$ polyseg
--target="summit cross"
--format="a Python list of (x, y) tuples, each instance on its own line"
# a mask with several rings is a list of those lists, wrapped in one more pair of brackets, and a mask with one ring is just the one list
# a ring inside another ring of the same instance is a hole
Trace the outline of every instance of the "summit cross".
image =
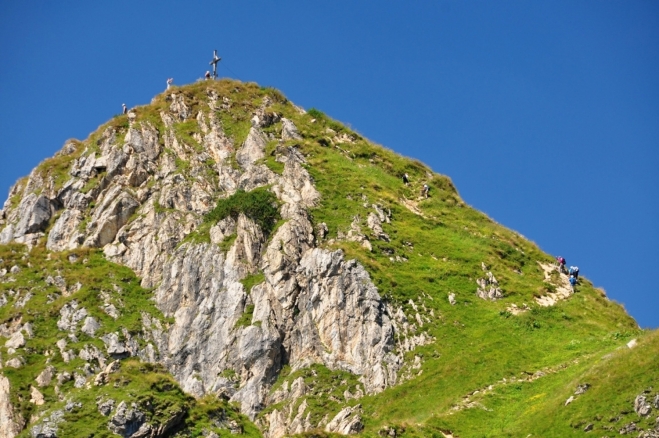
[(216, 79), (217, 77), (217, 65), (221, 60), (221, 59), (217, 54), (217, 50), (214, 50), (213, 60), (208, 64), (213, 66), (213, 79)]

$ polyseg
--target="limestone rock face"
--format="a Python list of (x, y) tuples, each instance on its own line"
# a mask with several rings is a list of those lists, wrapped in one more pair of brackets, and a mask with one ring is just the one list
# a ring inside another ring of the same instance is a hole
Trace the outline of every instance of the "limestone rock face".
[(43, 195), (39, 196), (33, 193), (23, 199), (19, 207), (19, 214), (21, 218), (16, 227), (14, 232), (16, 236), (38, 232), (43, 230), (51, 216), (51, 209), (50, 200)]
[(368, 393), (378, 392), (388, 386), (387, 373), (381, 362), (393, 348), (393, 327), (383, 308), (380, 298), (365, 269), (354, 261), (345, 261), (341, 251), (331, 252), (316, 248), (305, 252), (300, 262), (297, 278), (300, 291), (297, 305), (301, 312), (292, 333), (290, 362), (294, 368), (309, 362), (309, 358), (316, 357), (331, 368), (339, 368), (360, 375)]
[[(107, 258), (130, 268), (141, 278), (142, 287), (153, 288), (154, 303), (172, 321), (166, 327), (143, 316), (144, 333), (137, 337), (123, 329), (97, 336), (101, 327), (93, 312), (70, 300), (59, 311), (58, 328), (74, 342), (80, 334), (101, 339), (105, 345), (104, 351), (91, 347), (73, 351), (62, 338), (56, 345), (66, 363), (77, 357), (98, 364), (101, 369), (81, 369), (66, 375), (49, 368), (38, 376), (35, 386), (47, 387), (56, 374), (58, 384), (74, 378), (76, 387), (106, 384), (103, 368), (107, 360), (135, 357), (164, 365), (186, 392), (198, 398), (211, 393), (239, 403), (242, 411), (252, 419), (273, 400), (268, 392), (285, 364), (296, 370), (316, 364), (358, 375), (365, 394), (376, 393), (395, 383), (403, 358), (395, 353), (395, 324), (365, 268), (354, 260), (346, 260), (342, 252), (319, 248), (309, 211), (321, 198), (307, 169), (308, 164), (299, 149), (283, 142), (303, 139), (294, 122), (272, 112), (270, 98), (265, 98), (253, 114), (247, 139), (237, 146), (227, 133), (222, 112), (231, 109), (233, 102), (209, 89), (206, 100), (192, 106), (183, 93), (171, 92), (159, 113), (158, 128), (152, 119), (136, 122), (135, 112), (128, 116), (128, 128), (106, 127), (85, 144), (67, 143), (61, 153), (72, 158), (62, 185), (37, 169), (13, 188), (0, 216), (0, 244), (14, 241), (33, 244), (44, 238), (48, 250), (61, 251), (84, 247), (101, 248)], [(281, 222), (272, 235), (266, 235), (255, 221), (242, 214), (224, 219), (210, 227), (207, 240), (185, 239), (204, 224), (204, 217), (222, 197), (267, 186), (278, 199)], [(134, 407), (99, 400), (99, 410), (109, 418), (108, 428), (120, 436), (155, 436), (180, 420), (181, 414), (156, 427), (145, 423), (145, 414)], [(273, 413), (263, 427), (270, 438), (288, 433), (300, 433), (319, 426), (310, 422), (306, 402), (288, 416)], [(8, 381), (0, 379), (0, 423), (7, 437), (21, 430), (8, 401)], [(328, 423), (328, 430), (346, 434), (361, 431), (359, 411), (351, 408)], [(390, 221), (390, 213), (375, 205), (366, 222), (376, 239), (389, 240), (381, 225)], [(263, 164), (267, 143), (275, 140), (280, 143), (272, 157), (284, 167), (280, 175)], [(36, 426), (32, 433), (56, 433), (59, 417), (54, 416)], [(99, 309), (116, 319), (123, 311), (100, 294)], [(246, 290), (243, 281), (258, 275), (263, 281)], [(352, 237), (370, 248), (369, 240), (357, 229)], [(14, 348), (21, 348), (21, 332), (6, 342)], [(196, 129), (187, 136), (180, 133), (181, 122)], [(51, 283), (67, 294), (67, 285), (52, 278)], [(268, 127), (281, 121), (281, 131)]]
[(14, 224), (11, 223), (0, 232), (0, 243), (7, 243), (13, 240), (22, 243), (31, 243), (35, 236), (45, 229), (51, 217), (53, 210), (51, 202), (46, 196), (33, 193), (29, 193), (21, 201), (17, 209), (9, 212), (8, 218), (18, 221)]
[(90, 230), (91, 234), (85, 241), (85, 246), (98, 247), (102, 247), (109, 243), (113, 242), (120, 228), (124, 225), (135, 210), (139, 207), (139, 203), (129, 194), (118, 188), (109, 192), (96, 209), (92, 219)]
[(634, 405), (634, 410), (638, 415), (643, 416), (648, 416), (652, 410), (652, 407), (650, 403), (644, 395), (640, 395), (635, 398)]
[(21, 431), (23, 427), (23, 419), (15, 412), (10, 399), (10, 387), (9, 380), (0, 374), (0, 437), (7, 438), (12, 438), (18, 435)]
[(48, 235), (47, 246), (48, 250), (59, 251), (73, 249), (80, 245), (84, 236), (79, 230), (79, 226), (82, 222), (82, 214), (79, 210), (73, 209), (66, 209), (57, 220)]
[(245, 167), (252, 165), (258, 160), (264, 157), (265, 152), (266, 140), (262, 133), (256, 128), (252, 127), (244, 144), (236, 153), (236, 159), (241, 166)]
[(146, 419), (146, 415), (142, 412), (134, 405), (129, 408), (125, 402), (121, 402), (118, 406), (115, 413), (110, 420), (108, 424), (108, 427), (112, 432), (125, 438), (129, 438), (135, 435), (138, 436), (149, 436), (145, 434), (138, 434), (138, 430), (140, 432), (150, 426), (145, 423)]
[(488, 271), (485, 278), (480, 278), (476, 281), (478, 285), (477, 292), (477, 296), (481, 298), (481, 299), (495, 301), (503, 297), (503, 293), (499, 286), (498, 282), (492, 273)]
[(282, 117), (282, 140), (297, 139), (301, 139), (301, 137), (296, 126), (291, 120)]
[(328, 432), (340, 433), (345, 435), (358, 433), (363, 429), (363, 425), (361, 421), (361, 405), (357, 405), (353, 407), (347, 407), (340, 411), (327, 425), (324, 429)]

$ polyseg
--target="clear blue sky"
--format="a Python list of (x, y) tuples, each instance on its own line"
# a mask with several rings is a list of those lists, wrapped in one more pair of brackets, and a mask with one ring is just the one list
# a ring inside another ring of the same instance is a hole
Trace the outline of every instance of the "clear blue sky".
[(562, 255), (617, 301), (622, 302), (643, 327), (659, 327), (659, 2), (653, 1), (453, 1), (216, 2), (129, 1), (85, 2), (4, 1), (0, 5), (0, 194), (3, 198), (14, 181), (59, 149), (67, 138), (83, 138), (127, 105), (144, 104), (164, 89), (168, 76), (181, 85), (202, 77), (215, 48), (223, 58), (219, 74), (278, 88), (299, 106), (317, 108), (352, 127), (370, 139), (426, 163), (436, 171), (451, 176), (465, 201), (499, 222), (522, 233), (549, 253)]

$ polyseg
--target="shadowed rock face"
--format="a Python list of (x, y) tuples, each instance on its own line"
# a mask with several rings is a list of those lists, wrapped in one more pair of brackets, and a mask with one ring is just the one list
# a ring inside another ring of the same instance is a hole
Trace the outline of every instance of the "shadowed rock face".
[[(214, 393), (241, 404), (241, 411), (253, 419), (268, 403), (268, 390), (286, 363), (294, 370), (317, 363), (359, 375), (366, 393), (376, 393), (395, 383), (401, 359), (393, 354), (395, 328), (366, 270), (354, 260), (346, 260), (341, 252), (318, 248), (307, 210), (321, 199), (304, 165), (304, 157), (294, 148), (278, 148), (277, 160), (285, 165), (281, 176), (260, 163), (269, 138), (262, 129), (279, 118), (267, 114), (268, 98), (255, 114), (255, 120), (243, 145), (236, 145), (224, 132), (216, 111), (226, 105), (211, 91), (195, 115), (182, 95), (172, 94), (170, 110), (159, 112), (163, 127), (158, 129), (148, 122), (136, 123), (129, 112), (130, 125), (122, 140), (115, 128), (109, 127), (73, 161), (68, 171), (69, 179), (59, 190), (47, 185), (37, 171), (31, 174), (27, 183), (12, 190), (22, 198), (16, 208), (5, 202), (0, 232), (0, 242), (37, 242), (54, 218), (46, 237), (48, 250), (60, 251), (82, 246), (102, 248), (107, 258), (134, 269), (145, 287), (155, 287), (154, 296), (158, 308), (174, 321), (168, 328), (145, 317), (142, 325), (159, 351), (138, 352), (138, 348), (106, 336), (106, 353), (117, 358), (134, 355), (163, 363), (186, 391), (197, 397)], [(256, 223), (244, 215), (223, 221), (211, 229), (211, 243), (180, 243), (197, 227), (219, 198), (229, 196), (239, 189), (248, 191), (268, 185), (280, 202), (280, 215), (284, 221), (271, 236), (266, 236)], [(126, 406), (111, 420), (118, 434), (141, 427), (143, 420), (138, 411)], [(176, 134), (175, 123), (192, 120), (198, 127), (195, 138), (201, 147), (194, 148)], [(360, 428), (351, 410), (329, 429), (346, 433)], [(283, 128), (277, 140), (302, 138), (293, 122), (283, 118)], [(246, 291), (240, 280), (260, 272), (265, 280)], [(284, 417), (270, 436), (280, 436), (289, 426)], [(9, 418), (12, 411), (3, 405), (0, 380), (0, 418)], [(63, 331), (72, 323), (75, 309), (66, 309), (71, 315), (62, 318)], [(235, 240), (227, 252), (217, 245), (235, 234)], [(299, 420), (293, 429), (304, 431), (312, 426)], [(94, 321), (85, 321), (86, 333), (94, 335)], [(81, 324), (86, 315), (80, 314), (74, 322)], [(375, 216), (371, 220), (377, 229), (380, 220)], [(234, 154), (238, 167), (228, 162)]]

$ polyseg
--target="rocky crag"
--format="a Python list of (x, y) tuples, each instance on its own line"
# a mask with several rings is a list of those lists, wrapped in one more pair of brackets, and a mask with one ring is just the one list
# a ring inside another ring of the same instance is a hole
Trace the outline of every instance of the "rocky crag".
[[(100, 436), (218, 436), (229, 432), (276, 437), (305, 432), (355, 434), (371, 428), (394, 437), (406, 428), (388, 424), (397, 419), (378, 405), (400, 389), (423, 383), (423, 369), (451, 376), (445, 368), (432, 369), (442, 356), (458, 348), (454, 338), (466, 325), (491, 324), (491, 344), (498, 344), (510, 322), (534, 331), (556, 315), (549, 311), (575, 301), (572, 292), (536, 246), (465, 206), (448, 178), (432, 173), (424, 165), (398, 156), (372, 144), (314, 109), (306, 113), (272, 89), (227, 80), (203, 82), (169, 91), (103, 125), (85, 141), (72, 140), (13, 187), (0, 213), (0, 323), (2, 374), (0, 384), (0, 437), (86, 436), (81, 421), (93, 418), (88, 427)], [(621, 343), (638, 330), (632, 320), (584, 280), (583, 291), (592, 314), (607, 313), (608, 322), (578, 336), (603, 336), (617, 329)], [(505, 373), (569, 362), (558, 343), (547, 346), (532, 343), (519, 349), (533, 359), (511, 362)], [(469, 385), (478, 387), (497, 373), (474, 371), (475, 375), (448, 389), (447, 404)], [(417, 197), (418, 188), (427, 181), (433, 187), (431, 199)], [(413, 176), (413, 186), (405, 187), (397, 180), (404, 170)], [(427, 422), (428, 430), (448, 430), (454, 426)], [(617, 342), (605, 341), (597, 349), (611, 349)], [(569, 322), (572, 310), (561, 310)], [(547, 348), (555, 354), (538, 353)]]
[[(353, 260), (346, 260), (341, 251), (318, 248), (308, 211), (321, 197), (304, 167), (305, 159), (296, 147), (284, 145), (287, 140), (301, 138), (294, 123), (270, 111), (273, 100), (266, 94), (254, 112), (246, 139), (239, 145), (228, 137), (215, 111), (232, 108), (232, 100), (210, 89), (194, 114), (184, 93), (172, 93), (163, 98), (163, 109), (157, 113), (162, 123), (155, 124), (139, 117), (140, 110), (129, 112), (126, 126), (101, 127), (98, 138), (83, 142), (69, 141), (55, 158), (67, 162), (65, 182), (60, 185), (50, 169), (38, 168), (13, 188), (2, 212), (3, 222), (0, 243), (18, 242), (34, 247), (44, 240), (49, 251), (68, 251), (80, 248), (102, 248), (107, 259), (129, 267), (140, 277), (143, 288), (154, 288), (155, 306), (173, 322), (165, 324), (144, 314), (140, 331), (147, 346), (140, 348), (127, 333), (106, 332), (74, 299), (63, 305), (58, 325), (63, 340), (82, 331), (103, 341), (105, 348), (94, 355), (101, 365), (111, 357), (136, 356), (148, 362), (163, 364), (187, 393), (199, 398), (212, 393), (240, 403), (241, 411), (252, 419), (267, 405), (268, 389), (286, 363), (294, 370), (317, 363), (360, 376), (363, 393), (377, 393), (395, 382), (401, 359), (394, 352), (394, 328), (383, 302), (364, 267)], [(250, 191), (266, 186), (276, 197), (282, 224), (269, 236), (247, 215), (228, 216), (207, 230), (209, 242), (184, 241), (221, 198), (230, 197), (238, 191)], [(268, 140), (279, 144), (274, 159), (284, 167), (280, 175), (272, 171), (262, 161)], [(177, 134), (176, 123), (194, 124), (195, 131), (190, 138)], [(248, 290), (241, 280), (260, 275), (262, 279)], [(278, 121), (282, 127), (267, 137), (263, 130)], [(8, 342), (25, 331), (17, 325)], [(249, 309), (249, 317), (245, 325), (236, 325)], [(111, 316), (122, 309), (104, 310)], [(231, 240), (224, 250), (221, 243)]]

